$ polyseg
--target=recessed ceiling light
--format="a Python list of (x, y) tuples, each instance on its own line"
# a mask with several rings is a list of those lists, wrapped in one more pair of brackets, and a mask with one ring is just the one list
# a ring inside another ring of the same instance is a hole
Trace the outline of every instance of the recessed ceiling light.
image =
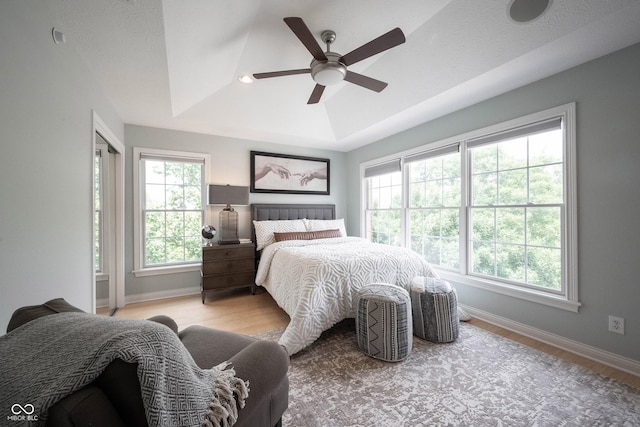
[(255, 80), (249, 75), (243, 75), (238, 77), (238, 80), (243, 83), (248, 84), (252, 83)]
[(513, 21), (520, 23), (525, 23), (533, 21), (545, 13), (548, 9), (551, 3), (551, 0), (511, 0), (511, 1), (508, 7), (508, 14)]

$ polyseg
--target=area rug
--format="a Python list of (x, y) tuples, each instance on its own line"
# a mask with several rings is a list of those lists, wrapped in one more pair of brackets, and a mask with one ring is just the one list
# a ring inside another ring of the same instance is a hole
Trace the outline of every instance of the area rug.
[[(346, 320), (327, 331), (311, 346), (291, 357), (289, 408), (283, 418), (283, 425), (292, 427), (449, 426), (629, 426), (640, 426), (640, 390), (466, 323), (461, 323), (459, 339), (449, 344), (436, 344), (414, 337), (413, 350), (405, 361), (396, 363), (383, 362), (367, 356), (357, 349), (354, 320)], [(264, 339), (277, 340), (283, 329), (256, 335)]]

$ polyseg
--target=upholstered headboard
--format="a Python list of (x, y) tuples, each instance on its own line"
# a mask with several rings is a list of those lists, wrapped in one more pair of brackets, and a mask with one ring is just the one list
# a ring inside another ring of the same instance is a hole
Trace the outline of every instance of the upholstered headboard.
[[(277, 220), (308, 219), (335, 219), (335, 205), (331, 204), (251, 204), (252, 220), (262, 221), (267, 220)], [(255, 241), (255, 231), (252, 225), (252, 241)]]
[(335, 219), (335, 205), (331, 204), (252, 204), (252, 220), (274, 220), (309, 219)]

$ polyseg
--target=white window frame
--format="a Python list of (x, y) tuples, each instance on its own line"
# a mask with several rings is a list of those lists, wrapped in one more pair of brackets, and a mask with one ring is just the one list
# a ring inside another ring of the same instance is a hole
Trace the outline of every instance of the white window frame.
[[(408, 235), (407, 219), (409, 202), (407, 174), (405, 170), (404, 159), (420, 153), (460, 143), (462, 180), (462, 194), (460, 218), (460, 268), (455, 270), (433, 267), (443, 279), (505, 295), (570, 311), (577, 312), (581, 304), (578, 298), (577, 196), (575, 103), (571, 103), (490, 126), (426, 145), (361, 164), (360, 168), (361, 188), (361, 235), (366, 237), (364, 225), (367, 204), (366, 181), (363, 171), (368, 167), (395, 158), (401, 157), (404, 178), (402, 228), (404, 236)], [(563, 236), (563, 273), (564, 292), (558, 293), (469, 275), (467, 269), (468, 258), (469, 200), (469, 163), (466, 141), (471, 140), (558, 117), (562, 119), (564, 134), (564, 180), (563, 184), (564, 202), (564, 220), (565, 228)], [(408, 248), (408, 239), (405, 237), (403, 245)]]
[(199, 271), (201, 267), (201, 261), (197, 262), (177, 265), (166, 266), (144, 267), (144, 228), (142, 223), (143, 219), (142, 212), (143, 202), (141, 198), (144, 193), (142, 186), (144, 185), (144, 180), (141, 176), (142, 168), (140, 167), (141, 157), (145, 155), (164, 157), (168, 160), (175, 159), (189, 160), (201, 162), (204, 162), (204, 178), (202, 188), (202, 198), (204, 218), (204, 224), (211, 223), (210, 213), (206, 206), (206, 189), (207, 185), (210, 181), (210, 155), (205, 153), (189, 152), (147, 148), (133, 147), (133, 177), (134, 185), (133, 189), (134, 207), (134, 276), (139, 277), (195, 271)]

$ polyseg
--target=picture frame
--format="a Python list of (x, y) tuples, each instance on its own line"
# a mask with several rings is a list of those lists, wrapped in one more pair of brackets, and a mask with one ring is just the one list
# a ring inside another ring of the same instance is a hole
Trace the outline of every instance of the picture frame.
[(272, 153), (256, 151), (250, 151), (250, 192), (255, 193), (311, 194), (318, 195), (330, 195), (330, 159)]

